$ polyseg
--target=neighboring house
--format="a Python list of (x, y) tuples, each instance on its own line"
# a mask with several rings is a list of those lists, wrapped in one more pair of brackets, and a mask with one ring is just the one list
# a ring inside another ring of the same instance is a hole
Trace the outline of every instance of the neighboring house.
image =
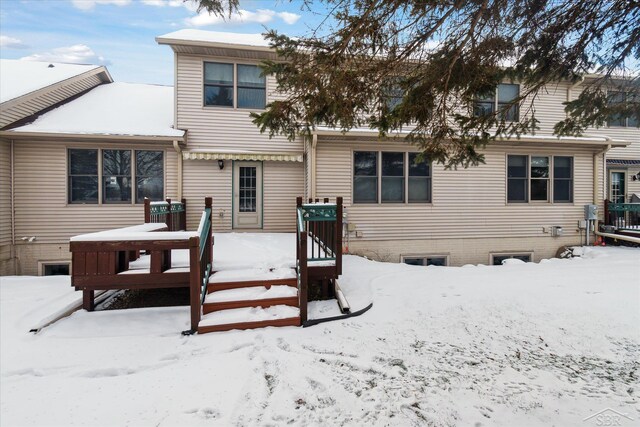
[[(58, 98), (35, 113), (30, 110), (0, 131), (2, 191), (2, 220), (0, 274), (47, 274), (67, 271), (70, 258), (68, 241), (73, 235), (143, 222), (142, 202), (145, 195), (157, 201), (177, 194), (178, 144), (184, 142), (185, 132), (172, 129), (174, 88), (152, 85), (113, 83), (104, 67), (97, 67), (103, 77), (84, 89), (72, 93), (66, 98)], [(0, 72), (5, 87), (5, 77), (13, 72), (15, 81), (20, 81), (21, 69), (32, 80), (51, 84), (46, 73), (57, 68), (76, 69), (83, 73), (96, 67), (56, 64), (20, 61), (2, 61)], [(49, 89), (55, 91), (66, 80), (38, 90), (46, 97)], [(7, 124), (6, 110), (17, 109), (14, 102), (8, 108), (2, 103), (2, 121)], [(77, 77), (65, 77), (72, 81)]]
[[(269, 232), (294, 230), (294, 196), (304, 193), (307, 198), (344, 197), (349, 226), (349, 250), (385, 260), (427, 264), (494, 263), (511, 256), (534, 261), (555, 255), (560, 246), (581, 242), (579, 226), (585, 204), (600, 204), (607, 196), (605, 156), (608, 149), (617, 158), (640, 160), (640, 133), (636, 126), (614, 126), (595, 130), (582, 137), (556, 138), (552, 134), (554, 124), (565, 115), (563, 102), (576, 96), (580, 87), (561, 82), (540, 93), (534, 105), (541, 129), (534, 135), (492, 143), (485, 151), (486, 165), (449, 171), (436, 164), (412, 166), (416, 149), (399, 138), (380, 139), (376, 132), (356, 129), (345, 134), (334, 129), (318, 129), (308, 141), (301, 138), (291, 142), (280, 136), (270, 140), (253, 125), (248, 113), (263, 110), (267, 103), (284, 95), (277, 92), (273, 77), (261, 78), (256, 64), (265, 59), (278, 59), (259, 34), (235, 34), (183, 29), (157, 38), (158, 43), (169, 45), (175, 53), (176, 127), (189, 132), (189, 141), (183, 153), (183, 193), (190, 207), (200, 204), (203, 195), (214, 195), (214, 230), (218, 231), (264, 230)], [(501, 84), (495, 97), (481, 100), (476, 108), (499, 109), (501, 100), (519, 93), (519, 85)], [(189, 225), (194, 228), (199, 217), (199, 207), (189, 213)], [(636, 191), (630, 176), (637, 168), (627, 171), (627, 190)], [(562, 236), (553, 236), (554, 227), (562, 227)]]

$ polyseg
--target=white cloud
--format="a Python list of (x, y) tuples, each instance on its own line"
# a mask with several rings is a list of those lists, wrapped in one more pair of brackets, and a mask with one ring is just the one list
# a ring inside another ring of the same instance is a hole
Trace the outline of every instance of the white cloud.
[(91, 64), (108, 65), (110, 62), (103, 57), (98, 55), (89, 47), (83, 44), (78, 44), (70, 46), (55, 48), (48, 52), (34, 54), (20, 58), (22, 60), (59, 62), (63, 63), (86, 64)]
[(288, 12), (282, 12), (278, 13), (278, 15), (284, 22), (290, 25), (294, 24), (299, 20), (301, 16), (297, 14)]
[(97, 5), (104, 5), (108, 4), (120, 6), (125, 6), (131, 3), (131, 0), (72, 0), (72, 4), (77, 8), (81, 10), (92, 10)]
[(259, 9), (254, 12), (241, 9), (229, 17), (225, 18), (202, 11), (197, 15), (185, 20), (188, 25), (197, 27), (220, 24), (226, 23), (231, 24), (256, 23), (265, 24), (271, 22), (277, 17), (281, 19), (288, 24), (294, 24), (300, 17), (300, 15), (287, 12), (278, 12), (268, 9)]
[(19, 39), (3, 35), (0, 35), (0, 47), (2, 48), (13, 49), (24, 49), (29, 47), (25, 44), (20, 40)]
[(183, 7), (192, 12), (196, 12), (198, 6), (197, 2), (193, 1), (173, 0), (142, 0), (143, 4), (148, 6), (163, 7)]

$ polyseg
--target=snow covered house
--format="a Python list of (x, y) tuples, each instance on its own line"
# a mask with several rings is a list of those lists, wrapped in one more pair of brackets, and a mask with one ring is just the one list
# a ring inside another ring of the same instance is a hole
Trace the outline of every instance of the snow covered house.
[(177, 191), (178, 156), (174, 146), (184, 141), (185, 132), (173, 129), (173, 87), (149, 85), (114, 83), (105, 67), (12, 60), (1, 60), (0, 65), (1, 86), (0, 123), (0, 274), (21, 274), (38, 275), (69, 271), (69, 238), (76, 234), (142, 223), (142, 202), (145, 196), (158, 200)]
[[(174, 50), (175, 87), (114, 83), (104, 67), (10, 61), (2, 61), (2, 93), (0, 139), (0, 274), (45, 274), (70, 265), (69, 238), (74, 235), (142, 223), (142, 199), (187, 199), (187, 230), (198, 227), (205, 196), (213, 196), (213, 231), (218, 232), (243, 231), (290, 232), (296, 231), (296, 195), (308, 198), (343, 197), (348, 225), (345, 241), (349, 251), (383, 260), (421, 264), (458, 265), (469, 263), (498, 263), (509, 256), (534, 261), (554, 255), (560, 246), (580, 243), (584, 203), (603, 205), (605, 198), (624, 199), (640, 191), (640, 181), (632, 179), (640, 172), (640, 133), (636, 123), (612, 121), (607, 128), (595, 129), (579, 139), (552, 137), (553, 124), (565, 114), (561, 103), (576, 96), (581, 87), (560, 82), (539, 95), (535, 105), (541, 128), (538, 134), (494, 143), (485, 150), (486, 165), (450, 171), (437, 164), (413, 165), (416, 149), (398, 138), (380, 139), (376, 133), (358, 129), (345, 134), (332, 129), (319, 129), (308, 139), (269, 138), (259, 132), (248, 116), (284, 94), (277, 92), (274, 78), (260, 76), (258, 62), (277, 57), (260, 34), (236, 34), (185, 29), (158, 37), (157, 42)], [(500, 85), (494, 98), (486, 101), (486, 108), (498, 108), (500, 101), (520, 91), (517, 84)], [(20, 87), (9, 99), (4, 87)], [(24, 80), (38, 84), (28, 87)]]
[[(552, 135), (553, 124), (565, 114), (563, 102), (578, 95), (579, 87), (560, 82), (541, 94), (535, 104), (541, 128), (537, 135), (498, 142), (485, 149), (486, 164), (464, 170), (447, 170), (436, 164), (413, 166), (416, 149), (398, 139), (380, 139), (374, 131), (354, 130), (345, 134), (332, 129), (318, 129), (310, 139), (291, 142), (282, 137), (271, 138), (258, 132), (248, 113), (262, 110), (267, 103), (281, 96), (272, 77), (261, 77), (257, 65), (262, 59), (278, 59), (260, 34), (234, 34), (195, 30), (182, 30), (158, 37), (156, 42), (173, 48), (175, 60), (175, 128), (188, 131), (189, 139), (182, 154), (181, 192), (193, 208), (188, 215), (190, 227), (196, 226), (203, 194), (214, 196), (214, 231), (294, 231), (294, 202), (296, 194), (314, 198), (343, 196), (347, 214), (349, 251), (368, 255), (378, 259), (423, 264), (493, 263), (514, 256), (534, 261), (554, 255), (560, 246), (580, 242), (579, 220), (583, 219), (583, 204), (600, 204), (610, 195), (640, 192), (640, 182), (631, 179), (640, 169), (640, 133), (636, 123), (615, 123), (579, 138), (557, 138)], [(501, 85), (489, 108), (496, 108), (502, 99), (519, 91), (519, 85)], [(615, 186), (607, 177), (619, 172), (625, 186)], [(553, 235), (554, 227), (562, 227), (563, 235)]]

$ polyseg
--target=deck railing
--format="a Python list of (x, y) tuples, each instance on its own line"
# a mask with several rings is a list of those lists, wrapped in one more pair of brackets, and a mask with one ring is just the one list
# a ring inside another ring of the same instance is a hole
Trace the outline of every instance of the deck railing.
[(182, 199), (179, 203), (170, 199), (166, 199), (166, 201), (150, 201), (147, 197), (144, 200), (144, 213), (145, 223), (164, 223), (168, 226), (168, 231), (177, 231), (186, 230), (186, 200)]
[[(307, 320), (308, 287), (311, 269), (331, 269), (331, 278), (337, 278), (342, 272), (342, 232), (343, 202), (341, 197), (336, 198), (336, 204), (329, 203), (329, 199), (325, 198), (322, 203), (318, 198), (314, 201), (310, 199), (308, 204), (302, 204), (302, 198), (298, 196), (296, 213), (297, 235), (297, 264), (300, 316), (303, 323)], [(322, 265), (327, 261), (331, 265)]]
[[(77, 236), (71, 238), (70, 247), (72, 254), (72, 286), (83, 291), (83, 308), (93, 311), (94, 291), (99, 290), (124, 289), (144, 289), (170, 287), (188, 287), (190, 291), (191, 319), (191, 333), (196, 331), (201, 317), (203, 293), (212, 270), (213, 243), (212, 226), (212, 199), (208, 196), (205, 200), (205, 208), (197, 232), (170, 232), (166, 223), (146, 223), (141, 225)], [(172, 250), (189, 249), (189, 263), (187, 268), (172, 268)], [(150, 254), (148, 269), (129, 270), (130, 263), (136, 259), (141, 250)]]
[(611, 226), (615, 227), (616, 230), (640, 230), (640, 203), (614, 203), (608, 200), (605, 200), (605, 224)]

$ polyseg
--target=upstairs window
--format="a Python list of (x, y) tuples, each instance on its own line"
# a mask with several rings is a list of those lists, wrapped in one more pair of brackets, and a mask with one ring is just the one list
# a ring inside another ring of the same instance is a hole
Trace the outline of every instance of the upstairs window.
[(204, 104), (209, 105), (227, 107), (234, 107), (234, 65), (225, 63), (204, 62)]
[(204, 105), (235, 108), (264, 109), (266, 105), (266, 80), (258, 66), (254, 65), (209, 62), (204, 62)]
[(511, 104), (520, 96), (518, 84), (499, 84), (496, 89), (495, 93), (491, 93), (480, 96), (474, 101), (474, 115), (478, 117), (491, 115), (498, 111), (500, 119), (509, 122), (519, 121), (519, 108), (517, 104)]
[(549, 180), (550, 176), (549, 171), (549, 157), (539, 157), (531, 157), (531, 167), (530, 171), (531, 185), (531, 201), (549, 201)]
[(245, 65), (237, 64), (238, 84), (237, 90), (238, 96), (238, 108), (264, 109), (266, 104), (266, 82), (264, 77), (260, 68), (254, 65)]
[[(615, 114), (608, 118), (608, 127), (640, 127), (640, 123), (636, 117), (623, 117), (619, 114)], [(626, 94), (625, 92), (621, 92), (608, 92), (608, 103), (613, 106), (617, 104), (632, 103), (637, 103), (637, 97), (633, 94)]]

